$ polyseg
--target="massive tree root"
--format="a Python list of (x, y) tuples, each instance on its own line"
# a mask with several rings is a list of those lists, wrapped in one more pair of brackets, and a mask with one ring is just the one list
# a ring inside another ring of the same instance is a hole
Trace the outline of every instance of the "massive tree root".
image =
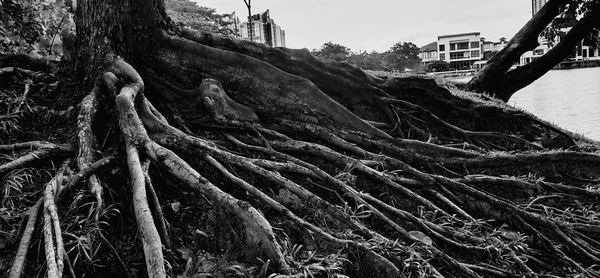
[[(10, 276), (20, 278), (41, 209), (48, 277), (60, 277), (75, 256), (66, 252), (60, 202), (79, 182), (86, 182), (94, 209), (89, 213), (100, 228), (103, 212), (116, 198), (110, 194), (121, 182), (128, 193), (143, 252), (146, 273), (152, 278), (178, 274), (176, 249), (186, 243), (174, 236), (166, 220), (171, 212), (164, 210), (164, 195), (182, 191), (193, 192), (197, 202), (205, 202), (228, 217), (219, 220), (234, 236), (236, 259), (255, 265), (262, 259), (264, 270), (290, 276), (303, 271), (325, 276), (334, 272), (355, 277), (403, 277), (417, 275), (436, 277), (534, 277), (599, 276), (594, 266), (600, 263), (600, 230), (595, 215), (599, 193), (589, 181), (599, 177), (600, 155), (573, 151), (547, 151), (535, 140), (547, 134), (569, 135), (530, 117), (518, 116), (518, 124), (503, 123), (521, 112), (455, 96), (433, 81), (415, 78), (383, 80), (369, 76), (347, 65), (318, 61), (304, 51), (272, 48), (183, 31), (178, 36), (160, 34), (152, 63), (127, 62), (113, 54), (106, 55), (106, 66), (89, 93), (81, 100), (76, 133), (77, 151), (70, 145), (34, 141), (0, 146), (0, 152), (19, 154), (0, 167), (1, 174), (51, 161), (63, 162), (37, 203), (30, 209)], [(67, 183), (62, 181), (70, 165), (78, 168)], [(109, 242), (107, 247), (127, 270), (119, 252)], [(306, 253), (289, 247), (289, 243), (311, 247)], [(100, 238), (110, 237), (110, 228), (99, 232)], [(517, 153), (498, 153), (496, 150), (525, 150)], [(73, 272), (85, 271), (75, 263)], [(126, 177), (115, 182), (110, 175)], [(186, 273), (195, 261), (190, 258)], [(108, 122), (119, 126), (106, 128)]]

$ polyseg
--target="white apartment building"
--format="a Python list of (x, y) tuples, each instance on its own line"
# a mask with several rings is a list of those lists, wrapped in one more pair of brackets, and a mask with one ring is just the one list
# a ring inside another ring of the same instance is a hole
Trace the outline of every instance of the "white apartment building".
[(471, 33), (467, 33), (447, 35), (438, 36), (437, 44), (438, 50), (438, 59), (450, 63), (450, 66), (458, 70), (463, 69), (469, 69), (477, 61), (482, 59), (480, 40), (480, 32), (473, 32)]
[[(264, 12), (265, 13), (253, 15), (251, 19), (252, 25), (252, 41), (261, 43), (266, 44), (273, 47), (286, 47), (285, 31), (278, 26), (270, 16), (269, 9)], [(240, 33), (241, 39), (250, 40), (249, 22), (244, 22), (240, 24)]]
[(552, 45), (545, 39), (539, 36), (538, 41), (539, 44), (534, 50), (525, 52), (520, 58), (518, 65), (523, 65), (527, 64), (540, 57), (547, 53), (552, 47)]
[(592, 47), (582, 45), (581, 48), (581, 53), (578, 48), (576, 59), (580, 58), (582, 60), (600, 60), (600, 49), (598, 48), (590, 48)]
[[(542, 37), (538, 38), (539, 46), (532, 51), (528, 51), (522, 55), (519, 61), (519, 65), (524, 65), (529, 63), (545, 54), (551, 50), (553, 46), (560, 42), (560, 36), (558, 35), (554, 41), (550, 42), (546, 39)], [(577, 61), (596, 60), (600, 60), (600, 49), (587, 46), (580, 42), (579, 44), (570, 56), (565, 60)], [(535, 15), (548, 0), (532, 0), (532, 15)], [(569, 32), (572, 27), (567, 27), (560, 30), (561, 32), (565, 33)]]
[(240, 32), (241, 26), (241, 22), (239, 18), (234, 11), (233, 13), (229, 14), (226, 19), (227, 19), (231, 22), (230, 23), (228, 26), (228, 27), (232, 32), (232, 36), (234, 36), (236, 38), (240, 38), (241, 36)]
[[(252, 21), (252, 41), (256, 42), (265, 43), (266, 43), (266, 36), (264, 30), (264, 23), (257, 21)], [(247, 22), (243, 22), (240, 26), (240, 34), (242, 39), (246, 40), (250, 40), (249, 23)]]
[(484, 53), (487, 52), (498, 52), (500, 51), (506, 46), (507, 42), (505, 41), (494, 42), (490, 41), (484, 41), (486, 42), (482, 42), (482, 50)]
[[(573, 52), (566, 60), (575, 61), (600, 60), (600, 48), (594, 48), (584, 45), (583, 46), (583, 42), (580, 42)], [(522, 55), (519, 61), (519, 65), (525, 65), (542, 56), (551, 50), (553, 46), (544, 39), (537, 48), (532, 51), (528, 51)], [(559, 38), (552, 43), (555, 45), (560, 42), (560, 38), (556, 37)]]
[(285, 47), (286, 44), (285, 39), (285, 32), (280, 26), (276, 25), (273, 26), (276, 27), (272, 29), (273, 33), (272, 35), (273, 39), (273, 46), (278, 47)]

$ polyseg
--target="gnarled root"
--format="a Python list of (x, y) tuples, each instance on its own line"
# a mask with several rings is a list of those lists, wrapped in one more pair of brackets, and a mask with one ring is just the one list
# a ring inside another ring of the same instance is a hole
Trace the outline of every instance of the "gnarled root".
[[(72, 176), (68, 181), (64, 182), (64, 172), (66, 171), (68, 160), (63, 163), (62, 167), (58, 170), (56, 174), (46, 185), (43, 196), (29, 210), (27, 222), (22, 234), (17, 253), (10, 271), (9, 277), (14, 278), (18, 278), (22, 276), (23, 269), (31, 241), (33, 237), (37, 220), (41, 211), (44, 219), (43, 235), (46, 242), (45, 248), (46, 252), (46, 257), (51, 261), (48, 270), (53, 277), (60, 277), (59, 272), (59, 264), (62, 264), (64, 257), (70, 265), (69, 259), (63, 254), (65, 253), (59, 220), (56, 208), (56, 204), (60, 199), (63, 193), (71, 188), (80, 181), (89, 177), (99, 170), (105, 168), (114, 162), (114, 157), (107, 157), (92, 164), (83, 171)], [(72, 272), (72, 266), (68, 268)]]
[(47, 274), (49, 278), (57, 278), (62, 277), (64, 266), (64, 256), (65, 252), (64, 247), (58, 214), (55, 202), (56, 197), (60, 194), (61, 185), (63, 182), (63, 175), (70, 160), (66, 160), (61, 166), (56, 176), (51, 181), (47, 183), (44, 193), (44, 199), (43, 217), (44, 215), (43, 228), (47, 268)]
[[(95, 136), (92, 130), (92, 125), (97, 108), (98, 103), (97, 99), (101, 88), (100, 80), (97, 80), (96, 84), (92, 90), (81, 102), (81, 106), (77, 121), (78, 121), (78, 144), (77, 165), (80, 171), (82, 171), (88, 167), (94, 160), (94, 146), (96, 142)], [(98, 213), (103, 206), (102, 193), (102, 187), (98, 178), (96, 175), (92, 175), (87, 179), (90, 191), (95, 197), (97, 206), (95, 218), (98, 220)]]
[(149, 196), (150, 203), (150, 208), (154, 217), (154, 221), (158, 224), (158, 231), (160, 235), (162, 241), (167, 249), (171, 249), (171, 242), (167, 225), (161, 206), (161, 205), (151, 179), (149, 172), (150, 160), (145, 160), (142, 166), (144, 173), (146, 188), (147, 192)]
[[(172, 262), (172, 250), (178, 250), (177, 228), (171, 240), (159, 199), (173, 192), (155, 192), (149, 171), (157, 170), (183, 188), (202, 196), (235, 218), (242, 228), (242, 234), (235, 234), (243, 245), (245, 260), (255, 264), (254, 258), (268, 259), (278, 273), (293, 274), (302, 267), (281, 239), (290, 236), (288, 240), (312, 246), (307, 256), (336, 253), (353, 264), (344, 265), (345, 274), (357, 276), (402, 277), (407, 273), (429, 274), (434, 277), (532, 277), (549, 272), (563, 276), (595, 273), (590, 267), (600, 262), (600, 231), (594, 218), (586, 214), (589, 207), (594, 207), (600, 194), (589, 184), (594, 180), (575, 169), (563, 170), (574, 182), (567, 184), (552, 170), (568, 162), (596, 169), (600, 161), (597, 154), (574, 152), (551, 152), (507, 154), (489, 153), (488, 149), (501, 149), (517, 145), (539, 150), (533, 139), (509, 135), (506, 127), (499, 133), (486, 131), (476, 132), (467, 130), (476, 126), (454, 119), (447, 119), (444, 111), (426, 108), (427, 97), (419, 100), (418, 95), (439, 93), (441, 103), (455, 105), (459, 115), (465, 115), (482, 106), (461, 101), (431, 80), (391, 79), (385, 82), (343, 65), (324, 63), (307, 56), (305, 51), (259, 48), (240, 42), (203, 37), (187, 33), (188, 38), (210, 44), (202, 46), (184, 39), (164, 35), (163, 48), (156, 49), (157, 59), (151, 69), (142, 69), (146, 80), (130, 65), (120, 58), (109, 55), (107, 71), (100, 76), (91, 92), (82, 101), (78, 119), (77, 173), (66, 183), (49, 183), (43, 197), (31, 210), (10, 277), (20, 276), (39, 210), (43, 207), (44, 231), (49, 276), (54, 277), (64, 272), (60, 225), (56, 205), (63, 191), (85, 180), (99, 211), (112, 196), (103, 194), (97, 171), (115, 163), (113, 155), (96, 161), (94, 115), (102, 92), (113, 98), (117, 113), (97, 114), (117, 118), (120, 129), (109, 141), (124, 143), (124, 147), (110, 148), (126, 159), (134, 213), (143, 249), (147, 272), (150, 277), (167, 277), (166, 260)], [(74, 147), (41, 142), (0, 145), (0, 152), (33, 152), (0, 166), (0, 174), (46, 159), (71, 157)], [(432, 126), (429, 142), (394, 138), (390, 134), (408, 135), (407, 130), (399, 130), (401, 117), (409, 117)], [(192, 105), (174, 115), (160, 113), (144, 95), (144, 81), (149, 81), (149, 99), (194, 100)], [(355, 94), (359, 88), (371, 93), (349, 102), (350, 106), (375, 105), (380, 111), (358, 115), (333, 100)], [(181, 76), (170, 75), (158, 77), (151, 73), (165, 67), (183, 72)], [(183, 80), (187, 87), (196, 87), (200, 81), (197, 77), (205, 78), (199, 89), (183, 90), (166, 81)], [(208, 117), (187, 121), (189, 108)], [(520, 175), (522, 170), (536, 173), (527, 177), (498, 177), (499, 174)], [(400, 113), (400, 107), (419, 112), (418, 116)], [(112, 248), (122, 266), (129, 267)], [(170, 126), (169, 121), (176, 122), (180, 129)], [(435, 138), (441, 134), (452, 138)], [(169, 251), (163, 254), (163, 244)]]
[(164, 148), (153, 142), (149, 142), (145, 147), (150, 157), (162, 168), (169, 171), (172, 175), (183, 183), (189, 186), (193, 190), (206, 195), (228, 211), (240, 218), (243, 222), (247, 229), (247, 233), (245, 239), (248, 240), (249, 248), (256, 248), (270, 259), (280, 268), (285, 269), (287, 265), (284, 260), (279, 245), (276, 241), (269, 223), (260, 212), (255, 209), (249, 204), (239, 200), (222, 191), (204, 178), (172, 152)]
[(422, 107), (403, 100), (400, 100), (392, 98), (382, 98), (382, 100), (392, 104), (401, 105), (418, 111), (422, 113), (433, 122), (442, 126), (465, 137), (469, 143), (472, 143), (477, 146), (485, 149), (489, 149), (489, 145), (481, 141), (480, 138), (493, 138), (518, 143), (536, 150), (544, 149), (540, 146), (532, 143), (524, 139), (511, 135), (505, 134), (498, 132), (471, 131), (460, 128), (441, 119), (426, 109)]
[[(138, 194), (145, 199), (145, 193), (142, 189), (144, 182), (143, 172), (139, 163), (139, 155), (137, 149), (139, 145), (159, 167), (172, 175), (195, 191), (204, 194), (227, 210), (240, 218), (246, 226), (247, 237), (255, 248), (272, 260), (279, 267), (285, 269), (286, 265), (279, 246), (276, 241), (269, 224), (259, 212), (247, 203), (242, 202), (223, 192), (203, 177), (180, 158), (169, 150), (160, 146), (149, 139), (134, 107), (134, 101), (143, 88), (143, 83), (133, 68), (117, 57), (113, 63), (112, 73), (105, 73), (104, 78), (108, 88), (116, 91), (115, 81), (120, 77), (131, 82), (122, 87), (116, 98), (116, 104), (119, 111), (119, 120), (123, 136), (127, 142), (128, 162), (134, 185), (134, 196)], [(144, 210), (140, 209), (135, 209), (138, 216), (138, 224), (141, 230), (147, 229), (147, 233), (152, 234), (152, 238), (145, 238), (145, 251), (149, 276), (164, 277), (164, 266), (162, 260), (162, 253), (159, 249), (160, 239), (151, 217), (146, 216), (142, 223), (139, 219)], [(139, 103), (146, 115), (151, 117), (164, 124), (164, 118), (158, 117), (152, 110), (146, 101), (141, 98)], [(142, 203), (141, 199), (136, 202)], [(153, 261), (148, 261), (150, 257)]]
[(27, 223), (20, 241), (17, 253), (12, 265), (8, 278), (21, 278), (23, 270), (29, 248), (35, 230), (35, 226), (40, 212), (40, 210), (43, 206), (43, 200), (41, 197), (36, 204), (29, 209)]
[(15, 169), (27, 167), (35, 163), (45, 161), (54, 158), (67, 156), (73, 153), (74, 149), (72, 145), (57, 145), (49, 143), (31, 142), (27, 143), (23, 143), (10, 145), (5, 145), (0, 147), (3, 151), (13, 150), (17, 150), (29, 148), (37, 148), (37, 149), (0, 166), (0, 176), (6, 174), (6, 173)]

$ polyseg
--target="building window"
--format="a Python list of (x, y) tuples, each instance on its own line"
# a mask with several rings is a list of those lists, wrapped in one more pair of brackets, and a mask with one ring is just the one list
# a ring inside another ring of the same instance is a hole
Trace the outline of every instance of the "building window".
[(439, 54), (440, 60), (445, 60), (445, 53), (441, 53)]
[(478, 50), (474, 51), (471, 51), (471, 56), (472, 58), (476, 58), (480, 56), (480, 51)]
[(469, 53), (468, 51), (466, 52), (456, 52), (450, 53), (450, 60), (461, 59), (465, 58), (469, 58)]
[(445, 51), (445, 45), (439, 45), (439, 51)]
[(469, 49), (469, 42), (463, 42), (459, 43), (450, 43), (450, 50), (464, 50)]
[(461, 50), (468, 49), (469, 49), (469, 43), (467, 42), (463, 42), (465, 43), (458, 43), (457, 45), (457, 49)]
[(479, 42), (475, 41), (476, 42), (471, 42), (470, 44), (470, 48), (479, 48), (480, 46), (479, 47)]

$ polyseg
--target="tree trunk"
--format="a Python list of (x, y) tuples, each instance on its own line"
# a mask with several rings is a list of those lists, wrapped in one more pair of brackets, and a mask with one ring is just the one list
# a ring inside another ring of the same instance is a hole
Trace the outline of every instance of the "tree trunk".
[(253, 26), (252, 21), (253, 21), (252, 17), (251, 6), (251, 0), (244, 0), (248, 10), (248, 33), (251, 43), (253, 40)]
[(78, 1), (75, 19), (77, 34), (75, 49), (76, 57), (76, 71), (80, 77), (91, 78), (92, 82), (101, 69), (105, 67), (106, 54), (110, 52), (125, 58), (132, 64), (145, 63), (149, 55), (155, 46), (153, 43), (160, 34), (171, 22), (166, 14), (163, 0), (151, 0), (147, 1), (141, 0), (84, 0)]
[(600, 9), (596, 9), (591, 11), (578, 21), (560, 42), (549, 51), (541, 57), (524, 66), (522, 66), (508, 72), (502, 76), (495, 87), (491, 88), (488, 92), (502, 100), (507, 102), (514, 93), (530, 84), (542, 76), (558, 64), (569, 56), (572, 52), (593, 29), (600, 27)]
[(538, 41), (539, 35), (549, 24), (556, 16), (560, 14), (561, 10), (568, 2), (567, 0), (549, 0), (533, 17), (526, 25), (522, 27), (519, 31), (500, 52), (495, 55), (486, 63), (485, 67), (474, 76), (468, 84), (468, 89), (472, 91), (476, 91), (481, 93), (486, 92), (495, 95), (501, 84), (505, 74), (519, 59), (523, 53), (534, 49), (539, 45)]

